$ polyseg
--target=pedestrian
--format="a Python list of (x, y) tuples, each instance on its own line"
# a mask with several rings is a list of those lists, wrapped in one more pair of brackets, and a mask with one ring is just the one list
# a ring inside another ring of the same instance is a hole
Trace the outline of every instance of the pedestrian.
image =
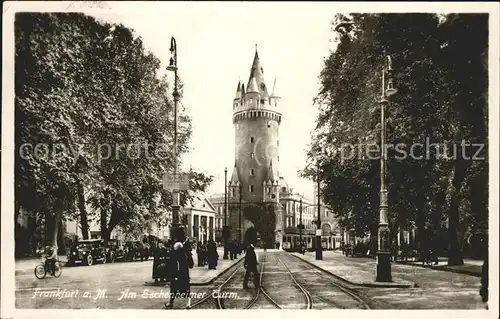
[(257, 257), (255, 251), (255, 246), (257, 239), (256, 229), (252, 227), (247, 230), (245, 237), (245, 241), (247, 245), (245, 255), (244, 263), (244, 267), (246, 270), (243, 283), (243, 288), (246, 289), (248, 288), (248, 282), (251, 272), (253, 275), (253, 279), (256, 290), (260, 288), (260, 283), (259, 281), (260, 277), (259, 273), (257, 269), (258, 262)]
[(197, 265), (200, 267), (204, 266), (203, 256), (202, 249), (202, 245), (199, 245), (198, 243), (196, 251), (197, 257)]
[(486, 303), (486, 309), (488, 309), (488, 304), (487, 306), (488, 298), (488, 287), (489, 283), (488, 264), (488, 256), (486, 256), (483, 263), (481, 277), (481, 285), (480, 290), (479, 292), (482, 299), (482, 301)]
[(217, 247), (215, 243), (216, 242), (210, 241), (207, 246), (207, 255), (208, 269), (211, 270), (215, 270), (217, 266), (219, 256), (217, 251)]
[(170, 264), (168, 268), (170, 279), (171, 277), (170, 288), (170, 297), (168, 303), (164, 303), (167, 309), (173, 309), (173, 303), (175, 298), (188, 298), (186, 309), (190, 309), (191, 305), (190, 287), (189, 268), (192, 268), (192, 264), (189, 260), (189, 257), (184, 248), (182, 242), (176, 242), (171, 253)]

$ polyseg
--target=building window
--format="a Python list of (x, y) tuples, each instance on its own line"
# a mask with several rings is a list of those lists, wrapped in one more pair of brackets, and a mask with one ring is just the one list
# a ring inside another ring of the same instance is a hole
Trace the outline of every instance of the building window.
[(260, 102), (261, 104), (265, 104), (265, 100), (263, 99), (261, 99)]
[(270, 128), (271, 126), (271, 121), (268, 121), (267, 123), (267, 127)]
[(254, 191), (254, 186), (253, 185), (249, 185), (249, 191), (252, 192)]
[(236, 196), (236, 189), (233, 188), (232, 191), (232, 196)]
[(254, 176), (254, 169), (250, 169), (250, 175), (253, 176)]
[(277, 146), (279, 146), (279, 140), (277, 140)]
[(254, 138), (252, 136), (250, 139), (251, 144), (252, 143), (254, 143)]

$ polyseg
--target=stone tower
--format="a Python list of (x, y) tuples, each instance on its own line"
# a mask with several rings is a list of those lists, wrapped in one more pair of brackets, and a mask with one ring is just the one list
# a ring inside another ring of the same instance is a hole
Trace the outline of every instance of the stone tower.
[[(228, 187), (228, 198), (231, 203), (231, 225), (233, 238), (237, 238), (238, 220), (238, 210), (234, 208), (239, 200), (239, 192), (241, 184), (241, 195), (243, 203), (260, 203), (264, 202), (276, 205), (277, 224), (276, 240), (281, 243), (281, 216), (279, 204), (279, 188), (278, 184), (279, 178), (278, 170), (279, 164), (279, 129), (282, 117), (280, 110), (280, 98), (276, 90), (276, 80), (274, 80), (273, 87), (270, 93), (264, 79), (264, 70), (261, 65), (259, 56), (256, 50), (247, 84), (238, 83), (235, 97), (233, 101), (233, 123), (235, 127), (235, 164)], [(243, 218), (243, 234), (252, 225)]]

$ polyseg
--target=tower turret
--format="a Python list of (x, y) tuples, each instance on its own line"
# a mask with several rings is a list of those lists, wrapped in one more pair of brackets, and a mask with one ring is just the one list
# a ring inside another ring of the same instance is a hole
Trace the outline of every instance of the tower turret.
[(279, 179), (275, 172), (274, 167), (273, 169), (272, 158), (269, 165), (269, 166), (267, 170), (267, 175), (264, 181), (263, 182), (263, 195), (264, 201), (279, 201), (279, 190), (278, 192), (279, 184)]
[(259, 91), (257, 86), (257, 82), (255, 77), (252, 77), (248, 85), (246, 94), (255, 93), (259, 94)]
[(233, 169), (232, 175), (230, 181), (228, 182), (229, 192), (230, 199), (233, 200), (237, 199), (239, 196), (239, 189), (240, 185), (237, 168), (236, 162), (235, 160), (235, 165)]
[(234, 99), (234, 100), (238, 100), (241, 99), (242, 96), (241, 91), (241, 82), (238, 82), (238, 84), (235, 98)]
[(237, 107), (243, 102), (241, 102), (242, 96), (241, 87), (241, 83), (239, 80), (235, 97), (233, 101), (233, 109)]
[(273, 88), (272, 93), (270, 97), (270, 104), (276, 107), (279, 106), (279, 102), (281, 99), (278, 92), (276, 83), (276, 79), (275, 79), (273, 84)]

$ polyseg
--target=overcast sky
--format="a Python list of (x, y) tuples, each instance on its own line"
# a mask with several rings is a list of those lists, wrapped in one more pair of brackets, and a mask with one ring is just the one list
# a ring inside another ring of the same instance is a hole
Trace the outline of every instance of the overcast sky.
[(266, 83), (271, 88), (275, 77), (282, 99), (282, 123), (280, 129), (280, 171), (292, 188), (311, 197), (314, 184), (298, 177), (297, 171), (303, 168), (305, 161), (305, 152), (317, 114), (317, 108), (311, 103), (319, 88), (318, 77), (325, 57), (334, 46), (330, 23), (335, 13), (328, 3), (219, 3), (147, 3), (125, 4), (107, 2), (108, 10), (100, 10), (87, 13), (110, 22), (119, 22), (133, 29), (143, 40), (147, 49), (153, 52), (166, 67), (170, 57), (170, 37), (174, 36), (177, 42), (179, 75), (185, 83), (183, 103), (187, 106), (193, 119), (193, 135), (190, 145), (192, 152), (183, 159), (186, 165), (215, 176), (210, 192), (224, 192), (224, 167), (228, 167), (228, 180), (234, 165), (234, 149), (235, 129), (232, 123), (232, 101), (235, 95), (238, 79), (247, 82), (257, 43)]

